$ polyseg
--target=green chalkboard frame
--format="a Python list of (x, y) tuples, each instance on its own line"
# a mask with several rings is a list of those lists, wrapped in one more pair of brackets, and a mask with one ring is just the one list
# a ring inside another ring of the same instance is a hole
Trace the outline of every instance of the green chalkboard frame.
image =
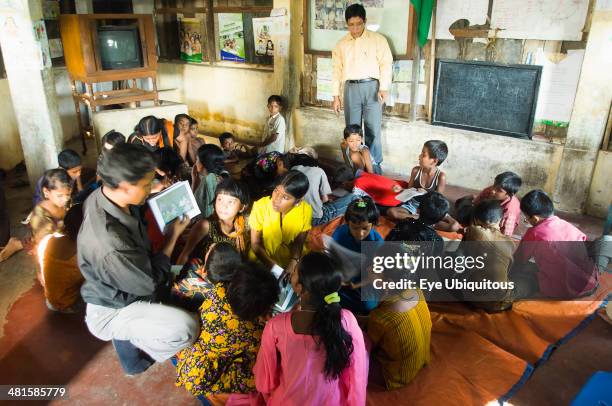
[[(434, 125), (456, 128), (492, 134), (496, 134), (518, 138), (531, 139), (532, 135), (542, 70), (542, 66), (536, 65), (504, 64), (480, 61), (469, 61), (450, 59), (441, 59), (436, 59), (435, 81), (433, 93), (432, 114), (432, 119), (431, 123)], [(470, 66), (487, 66), (502, 69), (519, 69), (532, 71), (535, 76), (535, 80), (531, 88), (532, 96), (532, 102), (529, 108), (529, 120), (525, 124), (526, 132), (505, 131), (498, 128), (473, 125), (468, 122), (450, 122), (441, 117), (439, 103), (445, 102), (440, 97), (440, 88), (445, 84), (440, 82), (440, 77), (445, 65), (458, 64), (465, 65), (468, 70)]]

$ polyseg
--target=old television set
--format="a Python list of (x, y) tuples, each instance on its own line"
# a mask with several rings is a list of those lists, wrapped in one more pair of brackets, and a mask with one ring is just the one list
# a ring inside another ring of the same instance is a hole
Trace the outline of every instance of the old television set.
[(111, 26), (102, 26), (98, 27), (97, 31), (100, 62), (103, 70), (128, 69), (139, 68), (143, 68), (143, 62), (141, 44), (138, 26)]
[(151, 15), (141, 14), (61, 14), (59, 21), (60, 30), (65, 56), (66, 64), (70, 77), (74, 80), (88, 83), (105, 81), (122, 80), (127, 77), (134, 78), (154, 76), (157, 66), (156, 40), (153, 20)]

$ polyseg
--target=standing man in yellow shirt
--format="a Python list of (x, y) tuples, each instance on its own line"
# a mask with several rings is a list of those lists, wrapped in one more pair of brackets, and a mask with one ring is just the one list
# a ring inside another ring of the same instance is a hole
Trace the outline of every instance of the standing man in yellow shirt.
[(382, 105), (387, 99), (392, 77), (392, 54), (386, 39), (380, 34), (366, 29), (366, 10), (361, 4), (353, 4), (346, 8), (345, 18), (350, 32), (338, 42), (332, 52), (333, 76), (332, 80), (333, 110), (338, 114), (342, 105), (339, 97), (341, 84), (344, 83), (344, 108), (346, 125), (356, 124), (364, 127), (365, 142), (369, 149), (372, 157), (375, 172), (380, 173), (380, 165), (383, 159), (381, 137)]

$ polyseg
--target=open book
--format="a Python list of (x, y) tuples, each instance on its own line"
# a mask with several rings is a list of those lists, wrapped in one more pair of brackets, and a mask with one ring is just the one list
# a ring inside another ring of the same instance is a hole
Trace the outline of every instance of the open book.
[(185, 215), (191, 219), (201, 213), (190, 186), (186, 180), (182, 182), (178, 182), (148, 200), (148, 204), (161, 231), (164, 232), (165, 227), (174, 220)]
[(275, 313), (280, 312), (286, 312), (290, 311), (293, 306), (297, 301), (297, 296), (293, 290), (291, 284), (288, 282), (286, 283), (280, 278), (284, 270), (278, 265), (274, 265), (271, 271), (277, 279), (279, 283), (280, 292), (279, 297), (279, 301), (274, 305), (273, 310)]
[(427, 194), (427, 191), (423, 190), (424, 191), (420, 191), (415, 188), (408, 188), (410, 189), (405, 189), (401, 192), (395, 196), (396, 199), (403, 202), (406, 202), (414, 198), (414, 197), (423, 195)]

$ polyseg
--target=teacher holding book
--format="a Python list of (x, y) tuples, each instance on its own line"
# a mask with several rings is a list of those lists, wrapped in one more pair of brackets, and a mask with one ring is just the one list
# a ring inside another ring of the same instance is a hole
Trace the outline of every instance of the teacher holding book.
[(164, 361), (194, 342), (199, 333), (199, 324), (195, 316), (183, 310), (161, 303), (169, 294), (173, 280), (170, 257), (178, 238), (189, 222), (186, 218), (178, 219), (168, 226), (165, 244), (159, 253), (153, 255), (140, 210), (150, 192), (155, 175), (156, 161), (152, 153), (142, 146), (131, 144), (120, 144), (101, 155), (98, 165), (98, 173), (103, 185), (91, 194), (85, 202), (83, 222), (77, 238), (77, 251), (79, 268), (85, 280), (81, 290), (82, 297), (87, 304), (85, 321), (90, 332), (103, 341), (112, 340), (124, 371), (129, 375), (143, 372), (155, 361)]
[(338, 114), (341, 107), (340, 96), (340, 86), (344, 83), (344, 100), (345, 122), (347, 126), (353, 124), (361, 126), (363, 121), (365, 140), (374, 161), (374, 169), (375, 173), (381, 173), (380, 165), (383, 160), (381, 137), (382, 105), (386, 102), (391, 83), (393, 58), (387, 40), (380, 34), (366, 29), (366, 10), (361, 4), (352, 4), (345, 10), (345, 18), (349, 31), (336, 45), (332, 53), (333, 74), (332, 79), (333, 110)]

